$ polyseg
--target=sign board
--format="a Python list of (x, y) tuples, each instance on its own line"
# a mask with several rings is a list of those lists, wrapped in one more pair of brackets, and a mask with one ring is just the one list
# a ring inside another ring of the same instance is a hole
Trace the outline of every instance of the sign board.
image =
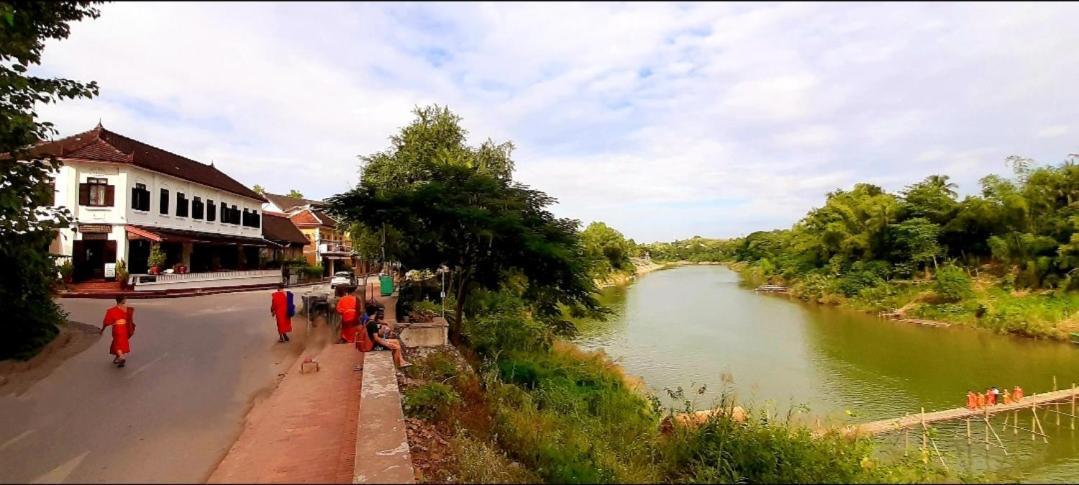
[(116, 278), (116, 263), (104, 263), (104, 277), (108, 279), (109, 278)]
[(110, 233), (112, 229), (110, 224), (80, 224), (78, 227), (79, 232), (86, 233)]

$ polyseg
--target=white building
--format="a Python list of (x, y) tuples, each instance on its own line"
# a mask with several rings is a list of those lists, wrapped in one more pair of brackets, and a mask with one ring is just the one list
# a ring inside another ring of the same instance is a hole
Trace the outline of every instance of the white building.
[(265, 198), (215, 168), (106, 130), (99, 124), (94, 130), (36, 146), (31, 153), (41, 156), (48, 154), (59, 158), (64, 163), (55, 180), (55, 205), (67, 207), (73, 216), (73, 227), (60, 231), (52, 250), (72, 260), (75, 281), (103, 279), (107, 263), (125, 261), (131, 274), (147, 273), (151, 245), (158, 244), (167, 256), (162, 270), (184, 264), (191, 273), (257, 268), (259, 249), (270, 244), (263, 237), (260, 211)]

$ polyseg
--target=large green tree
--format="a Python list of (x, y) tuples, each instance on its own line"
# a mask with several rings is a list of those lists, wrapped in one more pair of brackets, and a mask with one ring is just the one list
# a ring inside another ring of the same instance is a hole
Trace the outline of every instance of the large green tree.
[(451, 328), (453, 339), (459, 340), (464, 307), (475, 289), (498, 289), (507, 274), (520, 274), (528, 279), (524, 295), (532, 304), (535, 315), (552, 324), (566, 324), (561, 318), (561, 305), (592, 311), (599, 310), (580, 245), (577, 220), (555, 218), (548, 208), (555, 199), (512, 180), (511, 144), (485, 143), (477, 148), (466, 145), (466, 132), (460, 125), (460, 118), (442, 106), (416, 108), (416, 119), (392, 138), (390, 149), (365, 157), (360, 185), (353, 190), (330, 198), (330, 211), (351, 222), (360, 222), (368, 228), (391, 228), (399, 234), (400, 241), (392, 248), (387, 247), (387, 257), (400, 261), (408, 269), (435, 269), (444, 265), (451, 270), (451, 290), (456, 302)]
[(53, 256), (47, 251), (57, 229), (68, 226), (69, 212), (51, 207), (53, 197), (52, 178), (61, 165), (56, 159), (32, 159), (27, 151), (32, 145), (55, 134), (52, 124), (38, 119), (36, 106), (66, 99), (93, 97), (99, 92), (96, 84), (56, 78), (44, 78), (28, 74), (30, 67), (40, 63), (45, 42), (51, 39), (65, 39), (69, 34), (69, 24), (84, 18), (96, 18), (99, 14), (93, 2), (0, 2), (0, 154), (0, 240), (4, 241), (0, 246), (0, 298), (9, 312), (4, 320), (4, 338), (0, 340), (0, 358), (26, 358), (54, 337), (65, 315), (51, 298), (57, 271)]
[(631, 271), (635, 269), (630, 257), (634, 250), (634, 245), (624, 237), (622, 233), (602, 222), (592, 222), (581, 233), (582, 246), (591, 276), (598, 278), (604, 278), (616, 271)]

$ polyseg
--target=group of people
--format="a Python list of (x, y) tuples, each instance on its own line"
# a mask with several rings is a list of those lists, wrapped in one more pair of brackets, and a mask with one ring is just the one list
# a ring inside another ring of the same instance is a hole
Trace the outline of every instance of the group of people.
[(971, 410), (979, 409), (1000, 404), (1011, 404), (1020, 402), (1023, 398), (1023, 389), (1019, 386), (1015, 386), (1011, 393), (1006, 389), (1002, 391), (996, 387), (989, 388), (983, 393), (976, 393), (972, 390), (968, 390), (967, 399), (967, 408)]
[[(341, 331), (339, 343), (355, 344), (360, 351), (390, 350), (397, 366), (403, 368), (412, 365), (404, 359), (400, 341), (396, 336), (396, 329), (392, 323), (385, 320), (382, 310), (374, 301), (361, 305), (359, 298), (355, 296), (355, 288), (349, 288), (346, 295), (339, 299), (337, 311), (341, 316)], [(118, 296), (115, 300), (117, 304), (107, 310), (99, 333), (103, 333), (106, 328), (112, 327), (112, 342), (109, 353), (115, 356), (113, 362), (119, 369), (126, 365), (126, 357), (131, 352), (130, 340), (135, 328), (133, 317), (134, 310), (126, 306), (126, 297)], [(288, 334), (292, 331), (291, 319), (294, 310), (283, 285), (278, 285), (277, 291), (272, 294), (270, 312), (275, 320), (280, 342), (290, 342)]]
[(358, 350), (365, 352), (369, 351), (386, 349), (390, 350), (395, 363), (400, 369), (412, 365), (404, 360), (401, 342), (396, 336), (396, 329), (394, 325), (384, 319), (384, 312), (374, 301), (370, 301), (361, 307), (361, 300), (355, 295), (356, 287), (349, 287), (344, 295), (338, 301), (336, 310), (341, 317), (341, 333), (338, 343), (347, 344), (355, 344)]

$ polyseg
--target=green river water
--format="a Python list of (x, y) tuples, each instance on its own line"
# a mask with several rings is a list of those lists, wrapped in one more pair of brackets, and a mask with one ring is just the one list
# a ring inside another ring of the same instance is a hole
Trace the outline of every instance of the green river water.
[[(762, 295), (740, 285), (738, 274), (722, 266), (689, 266), (650, 273), (629, 286), (605, 289), (603, 299), (617, 313), (605, 322), (582, 322), (577, 343), (585, 348), (602, 349), (619, 362), (628, 374), (640, 376), (655, 395), (666, 396), (664, 389), (682, 387), (697, 400), (697, 408), (708, 407), (724, 388), (736, 395), (737, 403), (784, 412), (794, 406), (807, 405), (811, 414), (829, 421), (861, 422), (919, 413), (921, 406), (930, 411), (964, 406), (967, 389), (1022, 386), (1028, 394), (1052, 390), (1054, 375), (1062, 388), (1079, 381), (1079, 346), (1003, 336), (962, 328), (935, 328), (882, 320), (864, 314), (804, 304), (782, 296)], [(985, 424), (973, 425), (975, 445), (967, 445), (965, 422), (936, 424), (937, 442), (950, 467), (974, 471), (990, 470), (1026, 481), (1079, 482), (1079, 431), (1072, 431), (1069, 417), (1045, 413), (1039, 415), (1050, 442), (1032, 441), (1030, 433), (1001, 430), (1004, 415), (992, 419), (1009, 455), (996, 446), (988, 452), (984, 449)], [(900, 454), (904, 448), (902, 432), (881, 437), (882, 448)], [(916, 452), (921, 440), (920, 432), (910, 434), (910, 452)], [(1030, 412), (1020, 415), (1020, 426), (1030, 428)], [(708, 390), (701, 396), (689, 391), (703, 384)], [(1070, 404), (1059, 408), (1070, 413)]]

